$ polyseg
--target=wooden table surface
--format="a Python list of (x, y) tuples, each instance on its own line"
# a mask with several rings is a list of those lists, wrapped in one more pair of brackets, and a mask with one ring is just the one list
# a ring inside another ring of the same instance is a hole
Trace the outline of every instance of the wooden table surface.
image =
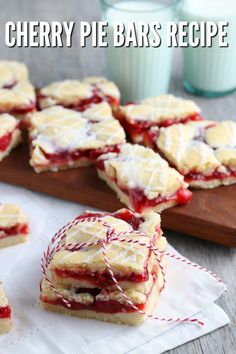
[[(104, 49), (86, 48), (79, 48), (78, 36), (74, 33), (72, 48), (7, 48), (4, 43), (4, 26), (7, 21), (38, 20), (50, 21), (54, 20), (63, 21), (95, 21), (100, 19), (99, 0), (59, 0), (55, 1), (41, 0), (0, 0), (0, 52), (0, 59), (14, 59), (26, 62), (30, 70), (31, 79), (36, 86), (44, 85), (52, 81), (68, 78), (78, 78), (90, 75), (106, 75)], [(170, 351), (171, 354), (195, 354), (202, 353), (206, 354), (217, 353), (236, 354), (236, 250), (188, 237), (178, 233), (167, 231), (166, 235), (170, 243), (187, 257), (217, 273), (224, 280), (228, 287), (228, 294), (224, 295), (218, 302), (232, 320), (230, 325), (182, 346)], [(194, 98), (198, 104), (202, 107), (204, 116), (210, 119), (236, 119), (236, 93), (223, 98), (214, 99)], [(182, 61), (180, 51), (176, 50), (173, 68), (173, 77), (170, 89), (172, 93), (185, 97), (193, 98), (183, 90), (181, 82), (182, 70)], [(227, 205), (222, 205), (222, 208), (227, 208)]]

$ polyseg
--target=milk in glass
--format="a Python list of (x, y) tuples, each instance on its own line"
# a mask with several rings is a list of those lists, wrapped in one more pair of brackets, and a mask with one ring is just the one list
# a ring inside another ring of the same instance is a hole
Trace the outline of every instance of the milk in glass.
[[(169, 0), (169, 7), (160, 2), (150, 1), (117, 1), (113, 7), (103, 7), (103, 12), (104, 20), (109, 21), (109, 29), (107, 55), (108, 75), (111, 80), (115, 81), (121, 90), (123, 101), (132, 101), (142, 99), (151, 96), (167, 93), (170, 79), (172, 58), (172, 48), (168, 48), (166, 44), (166, 22), (175, 20), (176, 14), (176, 4), (179, 1), (172, 1), (175, 5), (171, 5)], [(140, 21), (150, 23), (155, 21), (161, 23), (162, 27), (158, 32), (163, 39), (161, 44), (158, 48), (149, 47), (113, 47), (113, 29), (112, 22), (119, 21), (126, 24), (130, 21), (137, 23)]]
[(199, 22), (204, 21), (213, 21), (217, 23), (219, 21), (225, 21), (229, 22), (229, 26), (225, 28), (228, 34), (226, 40), (229, 44), (228, 48), (219, 47), (217, 38), (214, 39), (212, 48), (204, 48), (200, 47), (194, 48), (184, 48), (184, 86), (191, 92), (208, 96), (216, 96), (228, 93), (236, 88), (236, 0), (184, 0), (181, 12), (181, 19), (187, 21), (195, 21)]

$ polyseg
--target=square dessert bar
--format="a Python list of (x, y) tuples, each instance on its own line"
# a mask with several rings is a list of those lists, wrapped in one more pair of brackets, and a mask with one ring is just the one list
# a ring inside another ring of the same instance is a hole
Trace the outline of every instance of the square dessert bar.
[(185, 204), (191, 199), (192, 193), (187, 189), (188, 185), (181, 174), (173, 168), (169, 167), (168, 163), (157, 153), (155, 153), (152, 149), (146, 148), (140, 145), (123, 144), (117, 152), (104, 154), (99, 157), (96, 164), (99, 177), (104, 180), (117, 194), (120, 200), (131, 209), (137, 212), (141, 212), (149, 210), (160, 212), (165, 209), (178, 204)]
[(13, 87), (18, 83), (22, 81), (27, 81), (28, 79), (28, 70), (25, 64), (20, 62), (14, 61), (10, 61), (2, 60), (4, 61), (0, 61), (0, 88), (7, 89), (9, 89)]
[(36, 172), (40, 172), (49, 170), (54, 171), (81, 166), (87, 166), (93, 164), (98, 156), (105, 152), (117, 151), (118, 145), (125, 142), (125, 134), (123, 129), (117, 120), (113, 118), (110, 106), (104, 102), (86, 110), (82, 113), (59, 106), (55, 106), (33, 114), (30, 120), (30, 134), (31, 156), (30, 164), (32, 165)]
[(13, 204), (0, 204), (0, 248), (6, 247), (25, 242), (27, 241), (27, 236), (29, 232), (28, 220), (26, 215), (19, 209), (19, 207)]
[(12, 61), (0, 61), (0, 113), (8, 113), (13, 115), (19, 118), (24, 118), (30, 113), (34, 111), (36, 106), (36, 100), (34, 88), (28, 81), (28, 70), (24, 64)]
[(12, 149), (18, 145), (21, 141), (21, 133), (19, 127), (19, 123), (16, 119), (16, 118), (8, 114), (0, 114), (0, 161), (9, 154)]
[(66, 80), (52, 83), (45, 87), (40, 90), (38, 96), (38, 105), (40, 109), (42, 109), (56, 105), (61, 105), (66, 108), (70, 108), (81, 112), (92, 106), (93, 104), (97, 104), (106, 101), (111, 105), (112, 109), (116, 109), (120, 102), (120, 93), (118, 87), (114, 83), (109, 81), (105, 78), (101, 77), (89, 77), (81, 81), (77, 80)]
[(162, 96), (153, 97), (139, 101), (140, 102), (129, 103), (124, 106), (120, 106), (116, 113), (116, 117), (121, 123), (126, 131), (130, 136), (133, 142), (140, 143), (144, 141), (146, 131), (152, 127), (168, 126), (178, 122), (187, 123), (185, 122), (194, 120), (194, 121), (203, 119), (200, 114), (200, 109), (193, 101), (187, 100), (170, 95), (160, 95)]
[[(117, 239), (106, 244), (106, 255), (110, 266), (116, 279), (126, 295), (132, 302), (135, 308), (124, 297), (121, 291), (117, 289), (109, 272), (105, 261), (101, 244), (83, 248), (79, 250), (71, 251), (64, 249), (68, 245), (89, 242), (95, 242), (106, 238), (107, 232), (111, 228), (116, 235), (123, 231), (121, 239), (138, 241), (148, 246), (155, 245), (160, 251), (164, 252), (167, 244), (160, 227), (160, 215), (150, 212), (142, 215), (131, 212), (127, 209), (123, 209), (111, 214), (107, 213), (85, 212), (76, 219), (81, 219), (95, 216), (96, 220), (88, 220), (78, 223), (70, 228), (66, 233), (61, 244), (61, 249), (55, 253), (48, 267), (48, 274), (55, 288), (70, 303), (68, 307), (49, 285), (44, 278), (41, 285), (41, 305), (46, 309), (86, 318), (92, 318), (117, 323), (131, 324), (133, 325), (141, 323), (145, 318), (145, 314), (140, 314), (138, 310), (142, 310), (148, 313), (152, 312), (155, 306), (158, 295), (163, 285), (163, 273), (156, 258), (149, 249), (136, 243), (122, 242)], [(162, 252), (161, 262), (165, 263)]]
[(3, 285), (0, 281), (0, 335), (3, 334), (4, 334), (10, 331), (12, 327), (11, 318), (11, 310), (7, 299), (4, 290)]
[(191, 187), (200, 188), (213, 188), (222, 185), (228, 185), (236, 182), (236, 123), (231, 121), (214, 122), (212, 121), (204, 121), (200, 122), (194, 122), (186, 124), (178, 124), (165, 128), (161, 128), (154, 141), (156, 149), (161, 152), (164, 157), (184, 176), (185, 180)]

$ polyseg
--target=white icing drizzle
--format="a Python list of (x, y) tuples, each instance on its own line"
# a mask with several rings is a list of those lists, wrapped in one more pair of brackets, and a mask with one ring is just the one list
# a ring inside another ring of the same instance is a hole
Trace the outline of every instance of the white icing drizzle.
[(209, 175), (216, 169), (221, 172), (225, 173), (225, 169), (221, 161), (224, 161), (224, 165), (232, 164), (232, 155), (228, 153), (228, 161), (222, 157), (227, 155), (227, 151), (219, 153), (214, 148), (219, 146), (222, 148), (229, 148), (231, 144), (236, 145), (236, 123), (227, 121), (218, 123), (209, 121), (205, 122), (198, 122), (183, 124), (177, 124), (161, 130), (160, 135), (157, 139), (157, 145), (159, 148), (167, 157), (182, 173), (186, 174), (192, 171), (197, 171), (202, 173), (205, 175)]
[(198, 150), (200, 157), (200, 165), (205, 165), (203, 164), (207, 163), (208, 158), (207, 160), (207, 158), (206, 149), (210, 149), (209, 148), (206, 144), (199, 142), (198, 145)]
[(87, 78), (82, 81), (76, 80), (66, 80), (62, 81), (54, 82), (45, 87), (40, 91), (43, 95), (51, 97), (55, 99), (57, 103), (66, 103), (70, 104), (77, 103), (77, 101), (82, 99), (89, 98), (93, 96), (93, 92), (95, 88), (99, 90), (99, 94), (104, 96), (108, 95), (114, 97), (119, 98), (120, 94), (118, 89), (116, 85), (112, 82), (111, 82), (104, 78)]
[[(100, 120), (96, 121), (97, 114), (100, 115), (100, 111), (105, 109), (102, 103), (102, 106), (98, 105), (97, 110), (93, 108), (88, 115), (66, 109), (60, 106), (55, 106), (33, 114), (31, 121), (32, 126), (30, 135), (33, 140), (32, 144), (35, 148), (38, 146), (48, 153), (52, 153), (57, 151), (66, 150), (73, 151), (71, 150), (79, 149), (98, 148), (107, 145), (119, 144), (125, 142), (125, 133), (119, 122), (112, 117), (107, 116), (102, 120), (100, 116)], [(93, 120), (93, 114), (95, 114), (95, 123)]]
[(23, 223), (27, 222), (27, 218), (23, 211), (19, 209), (16, 205), (12, 204), (0, 204), (0, 226), (6, 227), (10, 226), (9, 227), (14, 225), (18, 223)]
[[(85, 222), (79, 224), (72, 228), (67, 232), (65, 244), (84, 242), (94, 242), (105, 237), (107, 230), (108, 229), (101, 224), (96, 222)], [(118, 264), (122, 264), (134, 262), (137, 262), (139, 257), (146, 257), (147, 250), (145, 253), (143, 248), (138, 245), (134, 245), (126, 243), (122, 243), (114, 241), (106, 245), (106, 249), (108, 256), (110, 252), (116, 251), (116, 255), (112, 262)], [(102, 246), (94, 246), (87, 249), (83, 249), (77, 252), (83, 253), (83, 263), (88, 265), (99, 260), (99, 261), (103, 258), (102, 253)], [(126, 222), (122, 220), (111, 217), (104, 216), (103, 220), (109, 223), (117, 232), (124, 231), (132, 231), (132, 227)], [(64, 264), (74, 257), (74, 252), (66, 252), (59, 258), (59, 264)], [(140, 238), (144, 242), (150, 242), (149, 236)], [(138, 236), (131, 236), (127, 236), (133, 238)]]
[(172, 146), (172, 142), (170, 132), (170, 130), (168, 129), (161, 128), (160, 132), (165, 134), (164, 137), (165, 138), (164, 143), (164, 147), (165, 151), (170, 151)]
[(138, 145), (125, 144), (121, 146), (120, 153), (111, 155), (107, 154), (100, 157), (105, 159), (105, 170), (109, 177), (109, 170), (112, 174), (114, 168), (118, 186), (122, 187), (137, 188), (142, 189), (147, 197), (151, 199), (156, 197), (159, 195), (165, 195), (166, 191), (167, 191), (173, 194), (183, 183), (183, 177), (175, 170), (169, 167), (167, 162), (152, 150)]
[(182, 155), (184, 150), (185, 150), (186, 146), (185, 145), (184, 134), (183, 129), (183, 125), (179, 125), (181, 124), (177, 125), (178, 131), (178, 137), (177, 135), (178, 143), (178, 147), (176, 153), (176, 159), (178, 164), (182, 163), (181, 162)]
[(13, 108), (10, 106), (19, 105), (27, 105), (35, 101), (35, 94), (33, 86), (30, 83), (26, 82), (19, 82), (19, 83), (9, 90), (10, 89), (1, 89), (0, 87), (0, 101), (1, 107), (5, 107), (2, 105), (6, 104), (7, 106), (8, 107)]
[(110, 243), (106, 248), (108, 253), (109, 253), (109, 249), (113, 248), (111, 247), (115, 247), (119, 248), (119, 254), (118, 254), (113, 262), (121, 264), (130, 263), (136, 263), (141, 256), (142, 258), (143, 252), (144, 252), (142, 247), (133, 245), (131, 246), (127, 246), (127, 244), (119, 242), (113, 242), (113, 244)]
[(232, 128), (229, 124), (229, 122), (223, 121), (221, 124), (224, 129), (226, 130), (228, 135), (233, 139), (234, 139), (234, 140), (236, 144), (236, 129), (230, 129)]
[(0, 114), (0, 137), (3, 136), (8, 133), (13, 131), (16, 127), (18, 122), (17, 121), (14, 117), (6, 113), (2, 114)]
[(19, 82), (20, 81), (28, 80), (28, 71), (26, 65), (23, 63), (18, 62), (14, 61), (0, 61), (0, 87), (2, 87), (6, 85), (14, 83), (15, 81)]
[(8, 305), (8, 301), (5, 295), (4, 289), (2, 284), (0, 281), (0, 307), (4, 307)]
[[(186, 149), (186, 147), (185, 126), (182, 124), (177, 124), (173, 126), (166, 128), (161, 128), (161, 133), (163, 137), (163, 151), (169, 154), (172, 154), (172, 150), (174, 152), (175, 158), (177, 165), (181, 165), (181, 160)], [(173, 140), (174, 133), (173, 129), (174, 129), (177, 128), (175, 138), (177, 140)], [(158, 142), (158, 137), (157, 140)]]
[[(183, 119), (193, 114), (200, 112), (200, 108), (192, 101), (179, 98), (172, 95), (160, 95), (162, 96), (153, 97), (146, 99), (142, 100), (134, 105), (130, 105), (122, 107), (122, 109), (126, 114), (127, 119), (147, 120), (148, 121), (158, 122), (167, 119)], [(140, 106), (140, 111), (138, 110)]]

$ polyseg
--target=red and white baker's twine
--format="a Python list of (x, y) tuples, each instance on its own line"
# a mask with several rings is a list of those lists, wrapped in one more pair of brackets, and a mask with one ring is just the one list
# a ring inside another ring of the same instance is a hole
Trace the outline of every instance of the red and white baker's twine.
[[(205, 272), (214, 277), (219, 282), (223, 282), (216, 274), (201, 266), (181, 256), (164, 251), (159, 250), (157, 247), (154, 247), (155, 235), (151, 240), (150, 244), (134, 239), (126, 238), (122, 238), (122, 236), (126, 236), (130, 234), (144, 237), (148, 237), (140, 231), (120, 232), (116, 233), (113, 227), (99, 216), (91, 216), (89, 217), (78, 217), (63, 227), (55, 234), (43, 255), (41, 262), (41, 265), (43, 276), (53, 291), (63, 302), (69, 309), (71, 307), (70, 302), (56, 289), (47, 275), (47, 269), (54, 255), (61, 249), (73, 252), (77, 251), (83, 248), (88, 248), (92, 246), (101, 246), (103, 251), (103, 257), (110, 275), (115, 287), (119, 290), (126, 302), (136, 311), (143, 315), (156, 320), (168, 322), (186, 322), (196, 324), (200, 326), (204, 326), (204, 323), (196, 318), (192, 318), (188, 317), (184, 318), (172, 318), (160, 317), (148, 314), (144, 311), (139, 309), (129, 298), (121, 287), (116, 279), (109, 262), (108, 257), (107, 259), (106, 245), (114, 241), (118, 241), (122, 243), (137, 244), (150, 250), (155, 256), (163, 277), (163, 285), (160, 292), (165, 288), (166, 283), (164, 267), (163, 267), (160, 256), (164, 254), (169, 257)], [(101, 222), (107, 229), (106, 237), (93, 242), (88, 242), (73, 244), (64, 244), (62, 241), (66, 238), (66, 233), (69, 229), (78, 224), (85, 222)]]

